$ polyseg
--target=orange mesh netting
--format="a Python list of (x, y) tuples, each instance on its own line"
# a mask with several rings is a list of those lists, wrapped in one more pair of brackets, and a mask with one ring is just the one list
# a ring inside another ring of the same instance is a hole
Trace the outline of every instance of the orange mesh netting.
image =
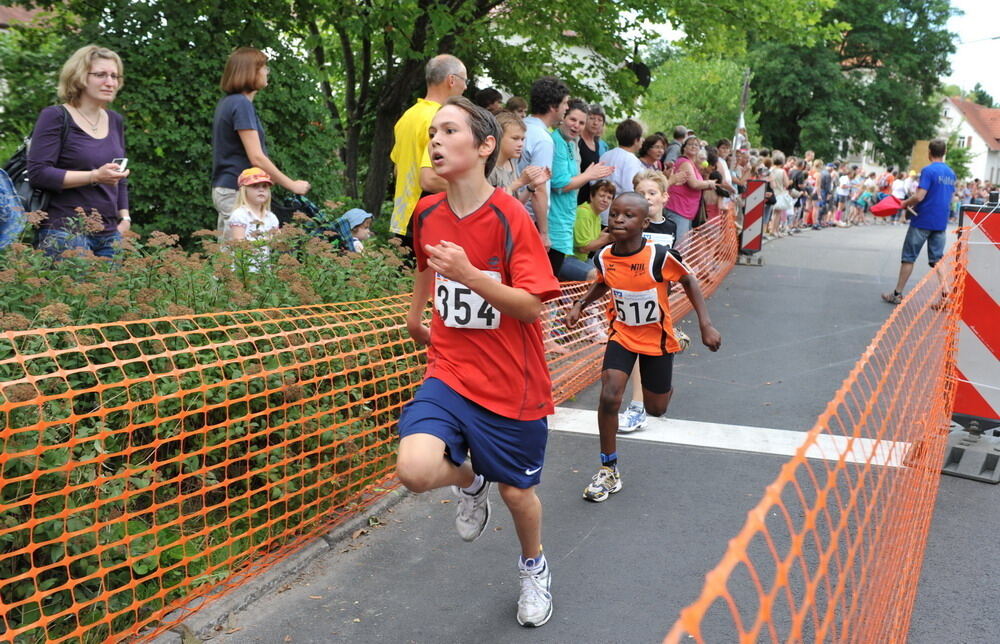
[(965, 268), (966, 241), (961, 239), (891, 314), (791, 460), (784, 465), (715, 569), (708, 573), (700, 598), (683, 610), (664, 642), (790, 642), (817, 641), (870, 643), (905, 642), (939, 482), (954, 395), (953, 371)]
[[(7, 641), (95, 641), (152, 636), (299, 547), (332, 524), (359, 513), (394, 484), (395, 419), (422, 379), (425, 359), (404, 330), (409, 294), (380, 300), (285, 309), (245, 311), (0, 334), (0, 609), (0, 639)], [(545, 322), (557, 399), (564, 400), (595, 380), (602, 347), (593, 341), (601, 327), (596, 306), (591, 318), (571, 333), (561, 332), (563, 308), (583, 293), (587, 284), (575, 283), (548, 307)], [(734, 263), (736, 243), (732, 222), (719, 220), (692, 233), (687, 256), (710, 294)], [(686, 302), (680, 294), (674, 301), (683, 312)]]

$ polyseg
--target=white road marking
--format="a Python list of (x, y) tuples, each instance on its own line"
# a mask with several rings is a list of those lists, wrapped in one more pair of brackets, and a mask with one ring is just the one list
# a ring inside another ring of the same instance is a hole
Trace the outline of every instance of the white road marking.
[[(649, 417), (646, 429), (630, 434), (619, 434), (619, 440), (634, 440), (788, 456), (794, 455), (806, 438), (807, 432), (654, 417)], [(808, 458), (836, 461), (843, 455), (847, 463), (871, 463), (876, 465), (901, 466), (910, 447), (909, 443), (821, 434), (805, 453)], [(558, 407), (555, 414), (549, 417), (549, 430), (598, 436), (596, 411)]]

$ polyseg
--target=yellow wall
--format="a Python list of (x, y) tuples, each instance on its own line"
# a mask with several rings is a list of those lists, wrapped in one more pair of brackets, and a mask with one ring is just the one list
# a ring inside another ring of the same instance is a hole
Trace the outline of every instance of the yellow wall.
[(909, 169), (918, 171), (929, 163), (928, 158), (928, 140), (919, 140), (915, 142), (911, 152)]

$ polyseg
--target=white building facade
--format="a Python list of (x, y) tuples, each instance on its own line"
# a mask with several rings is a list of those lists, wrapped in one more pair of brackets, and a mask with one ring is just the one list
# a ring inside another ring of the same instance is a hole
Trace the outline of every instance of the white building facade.
[(969, 169), (971, 174), (970, 179), (978, 179), (996, 184), (1000, 183), (1000, 109), (991, 109), (958, 97), (949, 97), (943, 102), (942, 119), (938, 135), (948, 140), (954, 133), (957, 139), (957, 146), (969, 149), (972, 161)]

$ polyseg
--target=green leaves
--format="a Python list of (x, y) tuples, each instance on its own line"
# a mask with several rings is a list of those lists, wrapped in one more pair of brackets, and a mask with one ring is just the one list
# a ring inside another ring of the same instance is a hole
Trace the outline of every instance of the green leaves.
[[(740, 99), (745, 68), (738, 60), (731, 59), (684, 56), (668, 60), (653, 72), (653, 82), (645, 99), (642, 117), (649, 132), (658, 131), (669, 133), (676, 125), (684, 125), (698, 132), (700, 136), (713, 143), (720, 139), (731, 139), (735, 132), (740, 110)], [(757, 115), (749, 107), (745, 117), (749, 135), (752, 140), (757, 138)]]
[(764, 144), (790, 152), (812, 149), (826, 160), (841, 158), (849, 151), (839, 145), (850, 140), (857, 147), (868, 142), (878, 159), (898, 166), (907, 162), (913, 143), (932, 134), (939, 118), (939, 108), (934, 97), (940, 78), (948, 72), (947, 56), (955, 49), (945, 25), (952, 11), (947, 0), (842, 0), (824, 13), (820, 26), (836, 35), (811, 45), (789, 47), (763, 39), (752, 46), (754, 105), (759, 114)]

